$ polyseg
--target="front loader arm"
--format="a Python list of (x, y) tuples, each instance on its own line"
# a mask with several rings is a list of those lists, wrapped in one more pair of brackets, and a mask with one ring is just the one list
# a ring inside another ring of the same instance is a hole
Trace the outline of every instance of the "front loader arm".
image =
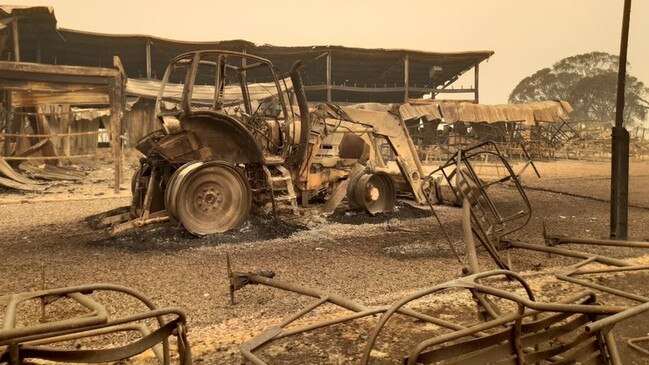
[(382, 136), (389, 142), (396, 156), (396, 162), (404, 178), (412, 190), (416, 201), (420, 204), (426, 204), (426, 198), (421, 189), (423, 172), (423, 169), (414, 144), (411, 139), (406, 127), (399, 117), (387, 112), (374, 111), (345, 107), (331, 108), (329, 104), (329, 114), (336, 113), (336, 114), (345, 113), (344, 118), (350, 122), (371, 127), (372, 133), (376, 136)]

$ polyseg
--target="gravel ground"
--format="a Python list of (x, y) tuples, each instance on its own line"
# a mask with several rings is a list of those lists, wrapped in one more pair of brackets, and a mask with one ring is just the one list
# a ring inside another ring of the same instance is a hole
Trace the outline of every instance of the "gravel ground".
[[(128, 286), (144, 293), (161, 306), (178, 306), (185, 309), (189, 318), (189, 336), (195, 358), (207, 364), (241, 364), (238, 344), (307, 304), (305, 298), (264, 287), (247, 287), (237, 293), (235, 307), (229, 304), (225, 256), (229, 252), (235, 271), (274, 270), (280, 279), (333, 292), (368, 305), (386, 305), (408, 292), (458, 277), (462, 267), (448, 247), (436, 222), (428, 214), (402, 203), (396, 212), (373, 218), (360, 214), (343, 214), (326, 219), (312, 216), (298, 220), (278, 220), (268, 217), (253, 217), (238, 231), (210, 237), (195, 238), (169, 223), (113, 237), (92, 230), (86, 222), (88, 217), (130, 203), (126, 193), (111, 196), (108, 184), (95, 181), (109, 181), (110, 170), (98, 165), (88, 172), (88, 183), (71, 192), (63, 186), (53, 194), (20, 194), (5, 192), (0, 195), (0, 233), (0, 257), (5, 258), (1, 269), (0, 294), (40, 289), (43, 266), (48, 287), (107, 282)], [(538, 191), (528, 191), (534, 209), (532, 222), (511, 237), (529, 243), (542, 243), (541, 231), (544, 222), (549, 232), (584, 237), (606, 237), (608, 233), (608, 203)], [(358, 356), (365, 333), (372, 323), (354, 323), (359, 326), (339, 326), (309, 344), (294, 340), (264, 354), (278, 363), (347, 363)], [(603, 199), (608, 197), (608, 163), (558, 161), (536, 163), (544, 179), (538, 180), (528, 172), (524, 183), (536, 187), (562, 190)], [(509, 254), (513, 267), (531, 277), (545, 277), (535, 288), (547, 288), (548, 272), (573, 260), (520, 250), (510, 250)], [(649, 207), (649, 189), (646, 182), (649, 163), (632, 163), (630, 190), (631, 204)], [(436, 208), (457, 249), (461, 251), (461, 209), (442, 206)], [(630, 239), (649, 239), (649, 209), (631, 208), (629, 212)], [(649, 259), (641, 250), (599, 249), (599, 252), (621, 257), (638, 257), (639, 262), (649, 263)], [(646, 278), (630, 275), (617, 283), (622, 287), (649, 289)], [(620, 324), (620, 335), (647, 331), (649, 320), (644, 317), (631, 326)], [(109, 309), (134, 311), (134, 304), (107, 297)], [(377, 354), (377, 363), (393, 363), (399, 359), (384, 346)], [(486, 269), (494, 267), (485, 252), (479, 252), (481, 266)], [(623, 351), (627, 364), (644, 363), (628, 351)], [(462, 311), (442, 307), (448, 317), (461, 316)], [(146, 354), (131, 363), (148, 363), (151, 356)], [(291, 351), (312, 354), (296, 359), (290, 356)], [(508, 199), (507, 190), (496, 198), (502, 202)], [(393, 338), (405, 338), (404, 333), (397, 331)], [(333, 313), (325, 310), (316, 317)], [(549, 299), (558, 293), (547, 293)]]

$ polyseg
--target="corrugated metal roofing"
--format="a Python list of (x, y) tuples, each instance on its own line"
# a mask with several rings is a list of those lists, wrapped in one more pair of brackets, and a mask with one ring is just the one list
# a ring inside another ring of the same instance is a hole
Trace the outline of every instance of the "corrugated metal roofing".
[(538, 122), (544, 122), (553, 123), (566, 119), (573, 109), (568, 102), (561, 100), (557, 101), (544, 101), (521, 104), (487, 105), (464, 102), (457, 103), (449, 102), (438, 102), (432, 101), (426, 104), (404, 104), (399, 107), (399, 112), (403, 120), (414, 119), (424, 117), (428, 120), (442, 120), (446, 123), (452, 124), (457, 122), (478, 123), (517, 122), (523, 122), (528, 125), (532, 125)]
[[(127, 79), (125, 93), (130, 96), (137, 96), (156, 100), (162, 83), (158, 80)], [(277, 95), (277, 89), (274, 83), (256, 83), (248, 85), (249, 96), (251, 100), (259, 100), (271, 97)], [(210, 103), (214, 100), (214, 86), (204, 85), (195, 85), (192, 94), (192, 99), (195, 102)], [(226, 85), (223, 91), (222, 102), (227, 103), (233, 102), (237, 100), (243, 100), (243, 96), (239, 85)], [(164, 95), (165, 100), (181, 101), (184, 85), (170, 83), (165, 86)], [(292, 89), (291, 79), (289, 78), (279, 81), (283, 86), (285, 82), (288, 89)]]

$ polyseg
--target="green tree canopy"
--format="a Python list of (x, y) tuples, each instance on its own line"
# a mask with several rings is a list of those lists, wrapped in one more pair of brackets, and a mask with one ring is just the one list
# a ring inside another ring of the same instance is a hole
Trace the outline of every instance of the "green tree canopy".
[[(602, 52), (594, 52), (565, 58), (557, 62), (550, 68), (542, 69), (520, 81), (509, 96), (509, 103), (519, 103), (546, 100), (565, 100), (571, 103), (575, 110), (572, 115), (572, 119), (610, 121), (615, 119), (616, 90), (617, 83), (618, 56)], [(627, 75), (625, 94), (625, 124), (630, 125), (643, 122), (647, 116), (649, 105), (646, 98), (649, 91), (642, 82), (633, 76)]]

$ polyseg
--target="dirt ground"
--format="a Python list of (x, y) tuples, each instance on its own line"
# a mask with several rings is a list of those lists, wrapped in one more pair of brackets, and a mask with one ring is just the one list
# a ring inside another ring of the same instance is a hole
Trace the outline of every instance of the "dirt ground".
[[(225, 258), (229, 252), (234, 269), (240, 271), (273, 270), (279, 279), (325, 290), (371, 306), (388, 304), (413, 291), (456, 278), (466, 263), (459, 263), (446, 244), (439, 227), (429, 213), (402, 203), (395, 212), (377, 217), (345, 213), (328, 218), (312, 216), (306, 218), (277, 220), (270, 217), (254, 216), (237, 231), (203, 238), (193, 237), (172, 224), (163, 224), (113, 237), (92, 230), (87, 222), (89, 217), (130, 203), (129, 191), (125, 189), (118, 194), (112, 192), (110, 158), (86, 167), (88, 176), (81, 184), (59, 183), (42, 193), (0, 192), (0, 255), (3, 259), (0, 271), (0, 294), (40, 289), (43, 266), (47, 287), (54, 287), (103, 282), (129, 286), (147, 295), (160, 306), (176, 306), (185, 309), (189, 319), (189, 337), (195, 361), (207, 364), (242, 364), (239, 344), (303, 307), (310, 300), (275, 289), (251, 285), (236, 293), (236, 305), (230, 306)], [(588, 199), (535, 190), (527, 191), (534, 210), (531, 222), (510, 238), (541, 245), (543, 222), (549, 232), (581, 237), (603, 238), (608, 236), (608, 203), (610, 166), (605, 162), (551, 161), (537, 163), (543, 179), (538, 179), (528, 171), (522, 181), (529, 187), (557, 190), (596, 198)], [(359, 357), (375, 317), (283, 342), (260, 352), (271, 364), (347, 364)], [(551, 272), (576, 260), (521, 250), (508, 250), (514, 269), (530, 279), (540, 299), (555, 300), (573, 289), (556, 283)], [(649, 170), (649, 162), (631, 163), (630, 202), (629, 217), (630, 239), (649, 240), (649, 208)], [(648, 314), (616, 326), (616, 339), (625, 364), (645, 364), (649, 361), (628, 348), (625, 342), (629, 336), (646, 335), (649, 330)], [(462, 254), (461, 208), (438, 206), (436, 210), (455, 244)], [(647, 295), (649, 288), (646, 275), (635, 273), (606, 279), (621, 288)], [(438, 309), (448, 320), (466, 321), (466, 311), (456, 297), (437, 297)], [(402, 353), (384, 343), (374, 353), (374, 364), (400, 364)], [(649, 253), (638, 249), (597, 249), (602, 253), (617, 257), (629, 257), (640, 263), (649, 264)], [(136, 310), (134, 304), (107, 297), (107, 307), (122, 313)], [(396, 329), (393, 336), (404, 342), (418, 338), (425, 332)], [(485, 251), (479, 251), (480, 263), (484, 269), (495, 268)], [(305, 321), (337, 315), (336, 311), (326, 308)], [(147, 352), (129, 363), (150, 363), (153, 356)], [(606, 303), (616, 303), (615, 298), (604, 297)]]

